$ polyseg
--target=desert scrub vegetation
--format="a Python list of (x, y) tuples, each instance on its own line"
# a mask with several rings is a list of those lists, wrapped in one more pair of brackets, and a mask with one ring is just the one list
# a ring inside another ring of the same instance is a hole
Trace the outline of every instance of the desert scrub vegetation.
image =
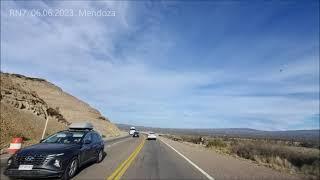
[(266, 143), (260, 143), (256, 141), (251, 142), (247, 142), (243, 141), (244, 142), (232, 143), (230, 145), (230, 152), (237, 155), (237, 156), (255, 161), (259, 163), (266, 164), (276, 169), (288, 169), (294, 172), (301, 172), (305, 174), (314, 176), (319, 177), (319, 166), (320, 168), (319, 149), (314, 149), (297, 147), (282, 145)]
[(188, 135), (181, 136), (175, 135), (166, 135), (165, 137), (172, 139), (176, 141), (183, 141), (190, 142), (196, 144), (202, 144), (204, 147), (216, 150), (225, 154), (235, 155), (242, 158), (248, 159), (263, 165), (282, 171), (287, 171), (293, 173), (300, 173), (306, 175), (307, 178), (312, 179), (318, 179), (320, 175), (320, 152), (319, 148), (307, 148), (302, 146), (301, 143), (288, 143), (287, 141), (283, 141), (268, 139), (259, 139), (239, 138), (217, 137), (204, 137)]
[(209, 140), (206, 145), (207, 148), (212, 148), (210, 147), (219, 148), (225, 148), (227, 147), (227, 143), (221, 139), (216, 139), (216, 138), (212, 140)]
[(181, 136), (181, 140), (183, 141), (190, 142), (196, 144), (200, 144), (201, 140), (201, 137), (199, 136)]

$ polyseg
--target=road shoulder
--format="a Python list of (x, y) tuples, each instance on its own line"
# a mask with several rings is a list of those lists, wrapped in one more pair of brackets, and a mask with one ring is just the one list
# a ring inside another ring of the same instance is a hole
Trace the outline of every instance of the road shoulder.
[(184, 143), (178, 142), (166, 138), (158, 137), (163, 141), (170, 145), (180, 152), (189, 159), (210, 175), (216, 179), (301, 179), (300, 177), (286, 173), (282, 173), (272, 169), (252, 163), (251, 162), (235, 158), (231, 156), (225, 155), (220, 154), (211, 150), (205, 149), (204, 147), (196, 146), (191, 146)]

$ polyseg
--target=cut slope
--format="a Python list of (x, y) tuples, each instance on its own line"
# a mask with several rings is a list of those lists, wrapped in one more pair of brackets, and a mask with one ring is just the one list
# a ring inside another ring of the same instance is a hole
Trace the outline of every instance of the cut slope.
[[(30, 119), (36, 119), (39, 124), (35, 123), (40, 126), (40, 124), (45, 122), (45, 117), (49, 116), (49, 122), (53, 121), (60, 122), (59, 128), (54, 129), (63, 129), (68, 124), (74, 122), (80, 122), (84, 121), (91, 122), (94, 126), (96, 130), (105, 136), (115, 136), (119, 135), (119, 131), (117, 127), (111, 123), (108, 119), (102, 116), (99, 111), (91, 107), (86, 103), (65, 92), (60, 88), (49, 82), (43, 79), (26, 77), (21, 75), (15, 74), (1, 73), (1, 143), (5, 143), (7, 136), (10, 140), (9, 131), (16, 132), (14, 131), (20, 132), (14, 128), (6, 128), (15, 126), (8, 125), (12, 123), (17, 124), (17, 122), (22, 123), (18, 120), (20, 116), (28, 121), (33, 121)], [(37, 136), (41, 136), (42, 133), (36, 132)], [(37, 129), (36, 125), (30, 129)], [(51, 127), (48, 126), (50, 132)], [(35, 116), (37, 117), (30, 117)]]
[[(28, 145), (33, 144), (37, 142), (41, 139), (42, 131), (45, 125), (45, 120), (41, 116), (37, 116), (31, 112), (20, 110), (11, 106), (1, 102), (0, 111), (1, 122), (0, 145), (0, 149), (7, 147), (9, 143), (13, 137), (23, 137), (25, 141), (24, 145)], [(48, 128), (46, 132), (47, 135), (63, 129), (65, 129), (65, 125), (51, 118), (49, 118), (48, 124)]]

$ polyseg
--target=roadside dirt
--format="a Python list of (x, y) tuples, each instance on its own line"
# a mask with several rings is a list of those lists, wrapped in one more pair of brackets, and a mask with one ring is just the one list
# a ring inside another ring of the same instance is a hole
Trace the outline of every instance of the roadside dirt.
[(272, 179), (303, 179), (303, 176), (279, 172), (275, 170), (244, 160), (235, 158), (231, 156), (220, 154), (211, 150), (206, 149), (198, 145), (192, 145), (185, 143), (175, 141), (164, 138), (160, 138), (164, 141), (172, 146), (177, 150), (187, 157), (201, 168), (212, 176), (216, 179), (263, 179), (267, 180)]

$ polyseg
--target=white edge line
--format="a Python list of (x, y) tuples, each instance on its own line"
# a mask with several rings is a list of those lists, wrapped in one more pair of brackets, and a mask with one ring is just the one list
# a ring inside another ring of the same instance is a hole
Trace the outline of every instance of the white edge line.
[(186, 157), (181, 153), (174, 148), (172, 146), (165, 142), (161, 139), (159, 138), (161, 141), (177, 153), (187, 161), (198, 170), (210, 180), (214, 180), (215, 179), (211, 176), (198, 166), (189, 159)]

